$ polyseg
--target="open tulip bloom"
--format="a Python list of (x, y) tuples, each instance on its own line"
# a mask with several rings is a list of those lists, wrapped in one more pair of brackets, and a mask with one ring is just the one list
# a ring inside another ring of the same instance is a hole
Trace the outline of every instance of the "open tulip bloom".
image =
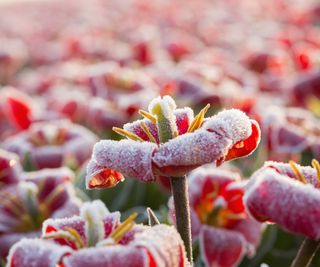
[[(48, 218), (61, 218), (78, 214), (81, 201), (75, 196), (75, 192), (71, 182), (74, 176), (72, 171), (65, 167), (57, 169), (49, 169), (33, 172), (25, 173), (19, 172), (19, 180), (1, 187), (0, 188), (0, 197), (1, 201), (0, 206), (0, 257), (5, 257), (13, 244), (24, 237), (33, 237), (40, 236), (42, 222)], [(16, 170), (16, 164), (11, 161), (12, 169)]]
[(179, 177), (200, 166), (207, 163), (215, 163), (219, 165), (224, 161), (249, 155), (254, 151), (260, 140), (260, 130), (256, 121), (250, 119), (242, 112), (238, 110), (229, 110), (223, 111), (212, 117), (203, 119), (208, 106), (201, 111), (195, 118), (193, 112), (189, 107), (178, 109), (173, 99), (167, 95), (162, 98), (158, 97), (149, 104), (149, 112), (139, 111), (145, 118), (124, 125), (124, 129), (115, 128), (114, 130), (128, 138), (129, 140), (114, 141), (110, 140), (103, 140), (97, 143), (94, 147), (92, 158), (87, 169), (87, 189), (113, 187), (126, 176), (146, 182), (155, 181), (157, 175), (172, 177)]
[(155, 98), (149, 105), (148, 112), (140, 110), (140, 114), (145, 118), (125, 125), (124, 129), (114, 128), (116, 132), (128, 138), (129, 140), (114, 141), (110, 140), (103, 140), (96, 144), (94, 148), (92, 158), (88, 165), (87, 170), (86, 184), (88, 189), (99, 188), (105, 188), (114, 186), (126, 177), (131, 177), (146, 182), (155, 181), (158, 175), (170, 177), (172, 191), (177, 218), (177, 228), (185, 244), (188, 258), (191, 263), (192, 261), (191, 234), (187, 184), (185, 174), (190, 171), (206, 163), (215, 163), (219, 166), (224, 161), (249, 155), (255, 150), (260, 140), (260, 130), (256, 121), (250, 119), (242, 112), (238, 110), (231, 110), (223, 111), (212, 117), (204, 119), (204, 115), (209, 108), (209, 104), (194, 117), (193, 111), (187, 107), (178, 110), (173, 99), (169, 96)]
[[(303, 254), (306, 259), (305, 265), (299, 265), (297, 262), (303, 259), (296, 259), (296, 266), (305, 266), (310, 257), (314, 254), (310, 249), (315, 251), (319, 246), (320, 234), (320, 229), (319, 225), (320, 217), (320, 211), (319, 207), (320, 199), (320, 166), (318, 160), (313, 160), (312, 164), (314, 168), (301, 166), (291, 161), (289, 164), (276, 162), (266, 162), (264, 166), (254, 174), (248, 184), (244, 198), (244, 202), (247, 209), (254, 218), (260, 221), (265, 221), (275, 223), (290, 232), (303, 235), (308, 238), (305, 242), (300, 252)], [(309, 251), (303, 250), (307, 246), (309, 247)]]
[(65, 165), (76, 168), (86, 161), (90, 156), (90, 152), (97, 138), (91, 131), (84, 127), (72, 123), (67, 120), (57, 120), (48, 122), (48, 121), (33, 123), (30, 128), (6, 139), (3, 146), (6, 150), (17, 153), (25, 165), (31, 163), (33, 169), (53, 168), (57, 168)]
[(92, 202), (85, 203), (81, 209), (80, 216), (74, 216), (70, 218), (58, 219), (49, 219), (43, 224), (42, 235), (42, 239), (25, 239), (15, 244), (11, 250), (8, 259), (7, 267), (17, 267), (26, 266), (31, 262), (33, 267), (57, 266), (62, 267), (112, 267), (116, 266), (137, 267), (183, 267), (187, 266), (184, 247), (181, 239), (174, 227), (165, 225), (145, 226), (133, 223), (137, 215), (133, 214), (127, 218), (124, 222), (120, 223), (120, 212), (114, 212), (110, 213), (101, 201), (97, 200)]
[[(191, 219), (192, 232), (194, 239), (199, 239), (200, 252), (203, 261), (207, 267), (213, 266), (218, 267), (233, 267), (238, 265), (244, 255), (253, 256), (260, 239), (263, 228), (262, 224), (249, 217), (244, 207), (242, 200), (246, 181), (241, 181), (241, 177), (238, 173), (226, 170), (221, 170), (214, 168), (207, 168), (203, 167), (193, 171), (189, 175), (189, 188)], [(174, 208), (170, 205), (171, 211), (170, 213), (174, 220)], [(170, 199), (169, 204), (172, 203)]]

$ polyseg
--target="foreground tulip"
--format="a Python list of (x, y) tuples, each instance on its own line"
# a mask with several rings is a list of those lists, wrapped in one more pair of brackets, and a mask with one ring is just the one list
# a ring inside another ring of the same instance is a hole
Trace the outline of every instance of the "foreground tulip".
[(170, 177), (171, 185), (175, 208), (177, 212), (177, 228), (185, 244), (188, 259), (192, 263), (192, 253), (190, 219), (186, 173), (204, 164), (214, 162), (219, 165), (224, 161), (249, 155), (254, 151), (260, 140), (260, 130), (256, 121), (251, 120), (242, 112), (238, 110), (224, 111), (210, 118), (203, 119), (209, 105), (204, 108), (197, 116), (193, 117), (193, 111), (189, 108), (177, 109), (174, 100), (169, 96), (164, 96), (163, 98), (159, 97), (150, 102), (148, 112), (140, 110), (140, 114), (146, 118), (124, 125), (124, 129), (114, 128), (116, 132), (130, 139), (118, 141), (104, 140), (95, 145), (92, 158), (88, 165), (86, 181), (87, 189), (113, 187), (126, 176), (138, 179), (146, 182), (155, 181), (157, 175)]
[[(50, 169), (27, 173), (19, 173), (19, 181), (1, 188), (0, 193), (0, 197), (2, 200), (0, 204), (0, 257), (5, 257), (13, 244), (24, 237), (33, 237), (40, 236), (40, 230), (43, 221), (49, 217), (60, 218), (67, 216), (71, 216), (79, 212), (80, 200), (75, 197), (75, 193), (71, 181), (74, 176), (73, 172), (65, 167), (58, 169)], [(16, 168), (13, 164), (12, 169)]]
[(174, 100), (166, 95), (163, 99), (157, 98), (150, 103), (149, 112), (139, 111), (145, 119), (126, 124), (123, 129), (115, 128), (116, 132), (131, 140), (120, 140), (122, 141), (103, 140), (95, 145), (92, 158), (88, 166), (87, 185), (88, 189), (99, 188), (105, 188), (114, 186), (125, 177), (135, 178), (146, 182), (155, 181), (157, 175), (172, 177), (179, 177), (204, 164), (214, 162), (219, 165), (224, 161), (249, 155), (254, 151), (260, 141), (260, 131), (257, 122), (249, 119), (244, 113), (238, 110), (231, 110), (223, 111), (212, 117), (203, 119), (208, 106), (195, 117), (191, 108), (177, 109)]
[(165, 225), (145, 226), (133, 223), (137, 214), (130, 215), (124, 222), (120, 223), (120, 213), (116, 212), (110, 213), (101, 201), (92, 201), (94, 202), (84, 204), (81, 210), (81, 215), (62, 219), (49, 219), (43, 225), (43, 230), (42, 239), (26, 239), (19, 242), (10, 250), (7, 267), (17, 267), (24, 266), (25, 263), (32, 262), (32, 267), (52, 266), (75, 267), (83, 267), (87, 266), (94, 267), (112, 267), (116, 266), (139, 267), (182, 267), (186, 266), (185, 254), (183, 243), (179, 235), (173, 227)]
[[(320, 165), (317, 160), (313, 160), (312, 164), (314, 168), (301, 166), (296, 164), (292, 161), (288, 164), (276, 162), (266, 162), (264, 166), (253, 175), (247, 187), (244, 199), (244, 202), (248, 210), (254, 218), (260, 221), (266, 221), (276, 223), (286, 230), (297, 234), (301, 234), (307, 237), (306, 246), (308, 250), (301, 253), (305, 256), (304, 260), (309, 261), (310, 259), (308, 251), (315, 250), (319, 247), (320, 233), (319, 223), (320, 217), (319, 202), (320, 204)], [(297, 264), (292, 266), (308, 266), (305, 261), (304, 265)]]
[[(220, 267), (230, 267), (237, 266), (244, 255), (253, 256), (256, 248), (260, 241), (262, 225), (249, 217), (244, 208), (242, 200), (244, 192), (245, 181), (241, 181), (241, 177), (238, 173), (226, 170), (221, 170), (213, 168), (207, 168), (203, 167), (194, 171), (189, 174), (189, 189), (192, 233), (194, 238), (199, 239), (200, 250), (202, 259), (207, 267), (211, 266)], [(171, 206), (171, 213), (174, 217), (174, 210)]]
[(4, 143), (5, 149), (17, 153), (24, 164), (31, 163), (32, 167), (36, 169), (49, 168), (56, 168), (65, 165), (74, 167), (78, 167), (90, 157), (90, 151), (97, 139), (95, 135), (87, 129), (79, 125), (73, 124), (65, 120), (59, 120), (55, 121), (34, 123), (29, 129), (7, 139)]

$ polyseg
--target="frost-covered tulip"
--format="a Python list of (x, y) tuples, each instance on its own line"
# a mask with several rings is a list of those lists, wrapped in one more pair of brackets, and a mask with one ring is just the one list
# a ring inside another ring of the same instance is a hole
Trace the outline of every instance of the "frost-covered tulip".
[(119, 141), (103, 140), (96, 144), (94, 148), (92, 158), (88, 165), (87, 172), (87, 185), (88, 189), (97, 188), (112, 187), (122, 180), (123, 176), (135, 178), (144, 181), (154, 181), (157, 175), (176, 177), (184, 175), (188, 172), (206, 163), (215, 163), (219, 165), (224, 161), (249, 155), (254, 151), (260, 140), (260, 130), (256, 121), (250, 119), (242, 112), (238, 110), (229, 110), (223, 111), (212, 117), (203, 119), (208, 106), (203, 109), (195, 118), (193, 112), (189, 107), (178, 109), (173, 99), (168, 96), (155, 98), (149, 105), (149, 112), (139, 111), (145, 118), (131, 123), (125, 124), (123, 129), (115, 128), (116, 132), (125, 136), (129, 139)]
[(14, 245), (10, 252), (7, 267), (17, 267), (24, 266), (25, 263), (32, 262), (34, 267), (52, 266), (73, 267), (83, 267), (87, 266), (94, 267), (112, 267), (116, 266), (137, 267), (182, 267), (187, 266), (183, 244), (179, 235), (173, 227), (165, 225), (145, 226), (133, 223), (137, 214), (130, 215), (124, 222), (120, 223), (120, 213), (116, 212), (110, 213), (101, 201), (97, 200), (83, 205), (80, 215), (69, 218), (57, 219), (49, 219), (43, 225), (42, 239), (25, 239)]
[[(51, 217), (56, 218), (60, 218), (77, 214), (81, 203), (79, 199), (75, 197), (75, 193), (71, 181), (74, 177), (73, 172), (65, 167), (58, 169), (50, 169), (26, 173), (20, 173), (20, 181), (14, 184), (9, 185), (0, 189), (0, 199), (2, 200), (0, 204), (0, 257), (5, 257), (13, 244), (21, 239), (25, 237), (33, 237), (40, 236), (41, 225), (44, 220)], [(12, 171), (16, 168), (13, 164)]]
[[(252, 256), (255, 252), (256, 248), (260, 241), (261, 233), (263, 228), (261, 223), (259, 223), (249, 217), (244, 208), (242, 198), (243, 198), (245, 181), (241, 181), (241, 177), (238, 173), (230, 171), (203, 167), (194, 171), (189, 174), (189, 189), (192, 233), (194, 238), (199, 240), (201, 256), (206, 266), (227, 267), (237, 266), (245, 254)], [(174, 208), (170, 206), (173, 218), (174, 220)], [(168, 202), (171, 206), (171, 201)]]
[(5, 149), (17, 153), (24, 164), (31, 163), (32, 167), (36, 169), (49, 168), (56, 168), (65, 165), (73, 167), (77, 167), (79, 166), (90, 157), (91, 150), (97, 138), (91, 131), (79, 125), (73, 124), (68, 121), (57, 120), (56, 121), (33, 123), (31, 127), (25, 131), (22, 132), (5, 140), (4, 145)]
[(264, 166), (253, 175), (247, 186), (244, 198), (244, 202), (247, 209), (256, 220), (275, 223), (290, 232), (304, 235), (312, 239), (320, 240), (320, 230), (319, 226), (320, 214), (319, 206), (320, 200), (320, 165), (316, 160), (312, 160), (312, 164), (315, 168), (301, 166), (290, 161), (290, 164), (275, 162), (266, 162)]
[(318, 136), (320, 132), (319, 120), (314, 117), (311, 112), (300, 108), (282, 108), (273, 106), (266, 110), (261, 114), (263, 118), (263, 122), (262, 124), (266, 131), (269, 148), (271, 151), (279, 153), (300, 153), (310, 148), (314, 151), (315, 155), (320, 155), (320, 149), (316, 146), (320, 147), (320, 143), (318, 140)]

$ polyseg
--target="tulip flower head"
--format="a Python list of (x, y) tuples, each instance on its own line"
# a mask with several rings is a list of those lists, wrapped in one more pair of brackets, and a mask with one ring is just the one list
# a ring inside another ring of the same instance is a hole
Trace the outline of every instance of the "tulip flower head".
[(188, 172), (206, 163), (215, 163), (219, 165), (224, 161), (249, 155), (254, 151), (260, 140), (260, 130), (256, 121), (250, 119), (242, 112), (238, 110), (229, 110), (223, 111), (210, 118), (204, 118), (208, 106), (201, 110), (198, 115), (194, 116), (193, 111), (187, 107), (181, 109), (176, 107), (174, 100), (169, 96), (155, 98), (149, 105), (148, 111), (139, 111), (144, 118), (124, 125), (123, 129), (113, 128), (117, 132), (128, 139), (119, 141), (103, 140), (96, 144), (94, 148), (92, 158), (88, 165), (86, 182), (88, 189), (112, 187), (128, 176), (146, 182), (155, 181), (156, 176), (176, 177), (184, 175)]
[(51, 265), (62, 267), (78, 267), (87, 266), (96, 267), (101, 266), (108, 267), (117, 266), (140, 267), (157, 267), (159, 266), (182, 267), (186, 266), (184, 247), (181, 239), (179, 235), (173, 227), (164, 225), (148, 226), (139, 225), (134, 222), (137, 214), (133, 214), (121, 223), (119, 212), (110, 213), (101, 201), (96, 200), (90, 203), (85, 203), (81, 209), (80, 216), (75, 216), (70, 218), (58, 219), (49, 219), (43, 225), (43, 233), (41, 239), (23, 240), (18, 243), (11, 249), (8, 261), (8, 266), (12, 267), (23, 266), (23, 263), (32, 261), (35, 267)]
[(320, 194), (320, 163), (316, 160), (312, 161), (313, 168), (306, 166), (301, 166), (291, 161), (289, 164), (277, 162), (266, 162), (264, 166), (253, 175), (247, 186), (244, 198), (244, 202), (247, 209), (254, 218), (260, 221), (266, 221), (277, 224), (286, 230), (297, 234), (301, 234), (311, 239), (320, 240), (320, 230), (319, 226), (320, 214), (319, 208)]
[(73, 124), (66, 120), (57, 120), (57, 121), (33, 123), (29, 129), (7, 139), (4, 143), (4, 147), (9, 151), (17, 153), (25, 165), (30, 161), (34, 169), (53, 168), (57, 168), (66, 165), (72, 167), (79, 167), (83, 162), (87, 160), (90, 155), (90, 151), (96, 140), (96, 136), (89, 130), (79, 125)]
[[(27, 173), (19, 173), (19, 180), (0, 189), (0, 197), (2, 200), (0, 206), (0, 256), (3, 257), (8, 253), (10, 247), (16, 242), (25, 237), (33, 237), (40, 236), (40, 231), (43, 221), (51, 217), (59, 218), (67, 216), (71, 216), (79, 212), (79, 207), (81, 203), (79, 199), (75, 197), (75, 193), (71, 183), (74, 176), (73, 172), (65, 167), (58, 169), (50, 169)], [(16, 168), (13, 164), (12, 168)]]
[[(250, 218), (245, 210), (242, 199), (243, 199), (245, 181), (241, 181), (241, 176), (237, 173), (232, 171), (202, 167), (189, 173), (189, 188), (191, 219), (192, 232), (194, 239), (199, 239), (200, 250), (202, 259), (206, 266), (229, 267), (237, 266), (245, 254), (249, 256), (253, 255), (260, 241), (261, 233), (263, 228), (261, 224)], [(176, 217), (170, 199), (169, 204), (173, 220)]]

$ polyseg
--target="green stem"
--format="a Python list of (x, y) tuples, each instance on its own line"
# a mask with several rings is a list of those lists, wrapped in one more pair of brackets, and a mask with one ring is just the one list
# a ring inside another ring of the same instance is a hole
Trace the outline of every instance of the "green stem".
[(171, 177), (170, 182), (171, 180), (171, 186), (174, 202), (175, 211), (176, 217), (176, 223), (177, 229), (184, 243), (188, 259), (191, 264), (192, 262), (192, 247), (191, 230), (190, 213), (188, 193), (188, 184), (186, 176), (181, 177)]
[(291, 267), (309, 267), (316, 253), (320, 246), (320, 241), (316, 241), (308, 238), (306, 238), (302, 244), (299, 250), (297, 255), (292, 264)]

